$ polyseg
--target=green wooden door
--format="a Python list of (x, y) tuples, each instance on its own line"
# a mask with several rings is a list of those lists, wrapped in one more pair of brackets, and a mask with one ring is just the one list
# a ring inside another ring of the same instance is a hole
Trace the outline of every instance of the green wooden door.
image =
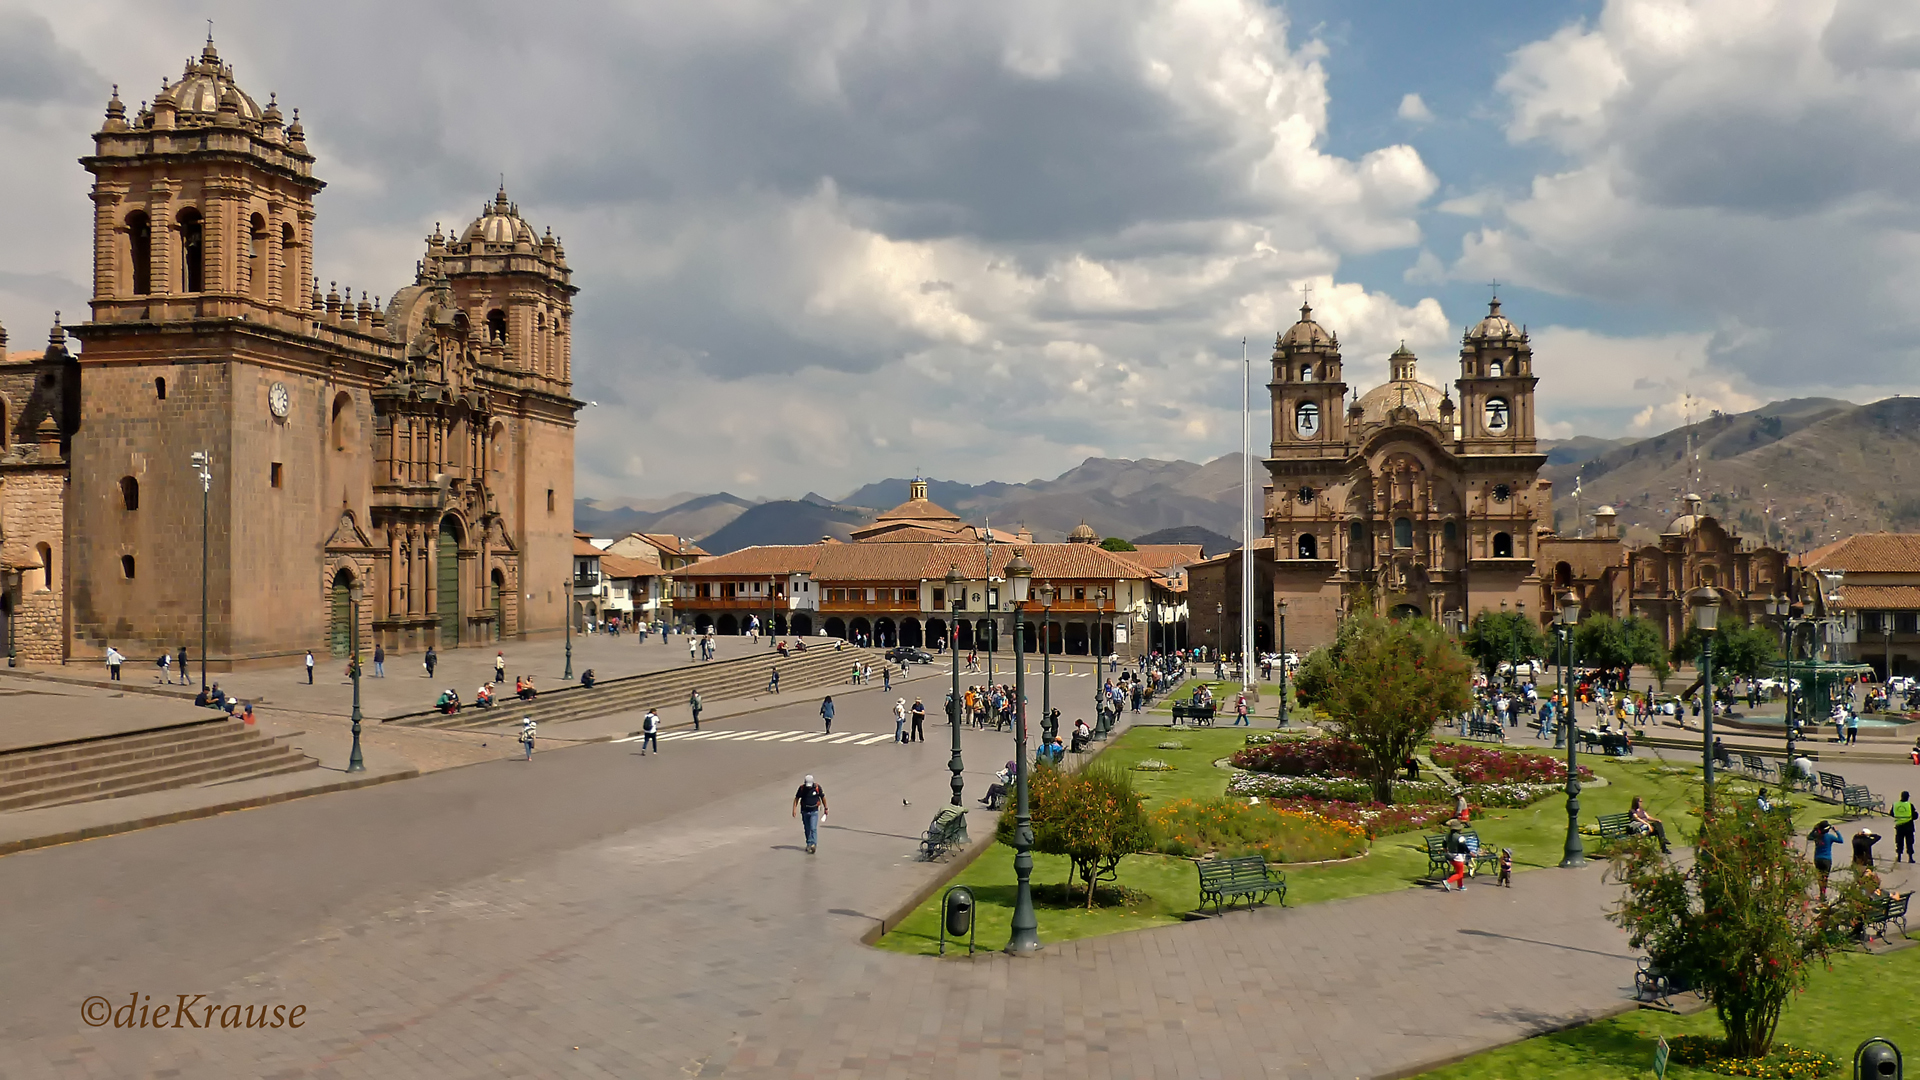
[(490, 588), (490, 604), (493, 616), (493, 637), (495, 641), (501, 640), (504, 630), (504, 615), (503, 588), (496, 571), (496, 577)]
[(452, 523), (443, 521), (437, 538), (436, 607), (439, 617), (440, 631), (439, 640), (442, 647), (454, 646), (459, 642), (461, 621), (459, 578), (458, 540)]
[(330, 592), (330, 646), (332, 657), (345, 657), (349, 652), (351, 608), (348, 585), (344, 575), (336, 578)]

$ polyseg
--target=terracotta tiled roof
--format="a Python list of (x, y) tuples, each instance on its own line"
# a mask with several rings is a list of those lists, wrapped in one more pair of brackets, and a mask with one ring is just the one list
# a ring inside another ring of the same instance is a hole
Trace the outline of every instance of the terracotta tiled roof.
[(1896, 609), (1909, 610), (1920, 609), (1920, 585), (1854, 585), (1843, 582), (1841, 588), (1841, 606), (1850, 609)]
[(774, 574), (786, 574), (812, 571), (824, 550), (828, 550), (833, 545), (772, 545), (749, 547), (727, 554), (707, 558), (674, 572), (677, 578), (708, 577), (764, 577)]
[(627, 579), (664, 576), (665, 572), (658, 564), (635, 558), (603, 553), (600, 559), (601, 572), (603, 577), (614, 579)]
[(587, 540), (576, 535), (573, 554), (577, 557), (603, 557), (604, 553)]
[(1920, 534), (1886, 533), (1868, 533), (1846, 538), (1796, 557), (1795, 563), (1811, 569), (1829, 568), (1853, 572), (1910, 573), (1920, 572)]
[(708, 553), (689, 541), (683, 545), (680, 538), (672, 534), (637, 532), (630, 534), (648, 543), (667, 554), (700, 557), (708, 557)]
[(1183, 567), (1203, 558), (1202, 546), (1197, 544), (1164, 544), (1160, 545), (1141, 545), (1131, 552), (1122, 551), (1113, 554), (1154, 571), (1163, 571), (1170, 567)]
[(857, 535), (860, 543), (952, 543), (963, 534), (950, 530), (903, 524), (877, 531), (863, 530)]

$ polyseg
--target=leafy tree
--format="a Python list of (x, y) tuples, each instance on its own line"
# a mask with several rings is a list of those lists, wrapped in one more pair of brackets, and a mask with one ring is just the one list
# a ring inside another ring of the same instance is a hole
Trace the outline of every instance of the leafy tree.
[(1124, 539), (1116, 537), (1106, 537), (1099, 546), (1106, 551), (1115, 552), (1126, 552), (1138, 550), (1134, 544)]
[(1816, 873), (1798, 849), (1790, 817), (1716, 792), (1695, 838), (1696, 860), (1684, 867), (1661, 856), (1656, 846), (1644, 840), (1622, 846), (1613, 874), (1626, 887), (1621, 903), (1609, 916), (1664, 970), (1698, 989), (1714, 1006), (1724, 1030), (1728, 1057), (1760, 1057), (1769, 1053), (1782, 1010), (1807, 985), (1813, 963), (1830, 964), (1830, 954), (1844, 949), (1851, 929), (1864, 912), (1869, 896), (1852, 877), (1834, 879), (1838, 891), (1825, 907), (1808, 903)]
[(1650, 622), (1637, 616), (1617, 620), (1608, 614), (1598, 613), (1585, 618), (1575, 626), (1574, 637), (1575, 653), (1582, 662), (1624, 674), (1634, 665), (1648, 666), (1663, 682), (1671, 668), (1658, 629)]
[[(1722, 687), (1737, 678), (1757, 678), (1765, 666), (1778, 657), (1776, 634), (1767, 628), (1744, 622), (1722, 621), (1711, 636), (1713, 645), (1712, 660), (1715, 684)], [(1691, 624), (1687, 630), (1674, 644), (1671, 653), (1674, 658), (1697, 663), (1702, 655), (1702, 647), (1708, 636)]]
[[(1331, 687), (1336, 662), (1361, 628), (1361, 621), (1356, 617), (1343, 620), (1332, 643), (1316, 648), (1308, 653), (1290, 680), (1295, 701), (1309, 705), (1316, 705), (1325, 698)], [(1365, 610), (1356, 603), (1355, 610)]]
[(1337, 655), (1330, 657), (1331, 672), (1325, 689), (1315, 702), (1327, 718), (1323, 724), (1332, 734), (1359, 744), (1366, 753), (1364, 772), (1379, 803), (1393, 802), (1393, 780), (1419, 742), (1430, 734), (1435, 722), (1461, 713), (1470, 705), (1472, 664), (1442, 627), (1420, 617), (1397, 622), (1361, 615), (1344, 625)]
[(1473, 619), (1461, 643), (1467, 654), (1479, 663), (1485, 673), (1491, 677), (1502, 662), (1517, 663), (1545, 656), (1549, 649), (1548, 642), (1537, 624), (1523, 612), (1503, 612), (1483, 611)]
[[(1121, 859), (1152, 846), (1151, 826), (1127, 771), (1098, 762), (1075, 775), (1045, 764), (1029, 775), (1029, 807), (1034, 833), (1034, 851), (1066, 856), (1071, 864), (1069, 885), (1076, 873), (1087, 886), (1086, 908), (1092, 909), (1098, 881), (1115, 879)], [(996, 839), (1013, 847), (1015, 814), (1006, 813), (1000, 819)]]

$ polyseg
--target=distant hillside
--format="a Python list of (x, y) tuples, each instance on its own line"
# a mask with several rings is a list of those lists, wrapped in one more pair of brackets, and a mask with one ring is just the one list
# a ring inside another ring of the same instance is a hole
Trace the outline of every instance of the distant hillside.
[(1209, 557), (1239, 546), (1236, 540), (1200, 526), (1180, 526), (1165, 529), (1133, 538), (1132, 542), (1137, 545), (1188, 544), (1197, 544), (1201, 546), (1203, 555)]
[(632, 532), (656, 532), (685, 537), (700, 537), (720, 530), (756, 503), (726, 493), (707, 495), (685, 495), (682, 501), (658, 510), (646, 510), (614, 504), (610, 501), (575, 500), (575, 529), (596, 536), (617, 538)]
[(1565, 529), (1574, 529), (1572, 491), (1576, 472), (1582, 476), (1581, 515), (1588, 518), (1599, 503), (1613, 504), (1629, 537), (1645, 541), (1664, 529), (1678, 513), (1689, 485), (1705, 500), (1706, 510), (1752, 540), (1776, 543), (1798, 552), (1858, 532), (1920, 528), (1920, 499), (1906, 493), (1920, 476), (1920, 398), (1896, 397), (1861, 406), (1834, 399), (1799, 399), (1774, 403), (1743, 414), (1715, 414), (1692, 425), (1698, 479), (1690, 482), (1687, 455), (1689, 431), (1683, 427), (1611, 450), (1578, 466), (1550, 466), (1545, 472), (1556, 483), (1555, 507)]
[(860, 509), (822, 505), (809, 501), (783, 500), (758, 504), (741, 513), (725, 526), (700, 540), (699, 545), (710, 554), (720, 555), (751, 546), (782, 544), (810, 544), (828, 535), (845, 542), (853, 529), (870, 520), (872, 515)]

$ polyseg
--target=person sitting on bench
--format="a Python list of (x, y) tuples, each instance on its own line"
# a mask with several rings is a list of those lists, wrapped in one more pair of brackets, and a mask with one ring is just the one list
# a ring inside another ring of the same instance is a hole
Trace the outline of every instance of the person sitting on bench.
[(1082, 718), (1077, 720), (1072, 734), (1071, 753), (1081, 753), (1091, 740), (1091, 730), (1083, 718)]
[(1007, 796), (1017, 766), (1015, 762), (1009, 760), (1004, 769), (995, 774), (995, 782), (990, 785), (985, 795), (980, 801), (990, 809), (998, 809)]
[(1661, 819), (1653, 817), (1645, 810), (1641, 796), (1634, 796), (1630, 811), (1634, 831), (1642, 835), (1651, 835), (1659, 841), (1662, 853), (1670, 855), (1671, 851)]

